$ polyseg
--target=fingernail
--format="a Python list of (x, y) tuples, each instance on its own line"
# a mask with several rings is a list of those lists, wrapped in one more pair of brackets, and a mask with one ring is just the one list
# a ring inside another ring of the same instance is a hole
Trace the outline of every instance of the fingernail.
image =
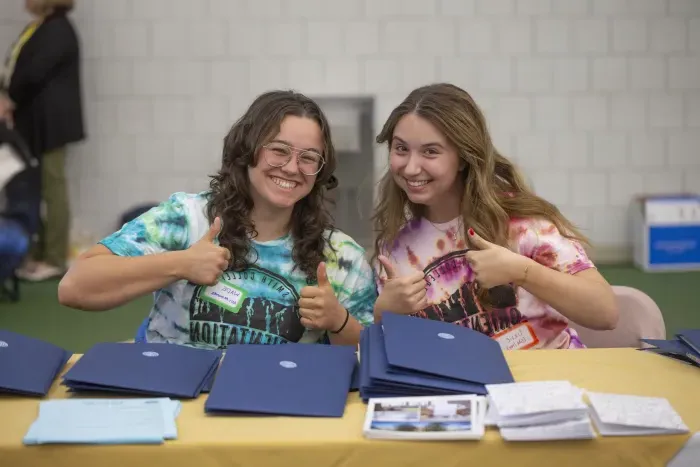
[(472, 228), (469, 228), (468, 232), (470, 236), (473, 236), (475, 232), (474, 231)]

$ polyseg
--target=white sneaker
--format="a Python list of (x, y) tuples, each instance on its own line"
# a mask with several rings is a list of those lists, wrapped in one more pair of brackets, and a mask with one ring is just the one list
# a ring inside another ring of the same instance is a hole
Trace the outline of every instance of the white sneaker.
[(18, 270), (17, 275), (20, 279), (32, 282), (37, 282), (55, 278), (62, 276), (65, 272), (60, 268), (45, 263), (41, 263), (34, 268), (26, 270)]

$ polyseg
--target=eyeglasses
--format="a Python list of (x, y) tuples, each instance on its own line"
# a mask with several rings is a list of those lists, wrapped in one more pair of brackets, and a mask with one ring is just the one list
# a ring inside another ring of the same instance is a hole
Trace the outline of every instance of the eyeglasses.
[(297, 154), (297, 162), (300, 172), (306, 175), (315, 175), (319, 173), (325, 163), (324, 158), (319, 154), (313, 151), (295, 148), (286, 144), (277, 142), (273, 142), (261, 146), (266, 150), (262, 153), (267, 164), (273, 167), (282, 167), (290, 162), (295, 151)]

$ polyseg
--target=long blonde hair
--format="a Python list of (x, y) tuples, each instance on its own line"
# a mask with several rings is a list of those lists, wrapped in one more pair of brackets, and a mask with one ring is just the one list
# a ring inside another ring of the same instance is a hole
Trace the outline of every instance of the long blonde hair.
[[(467, 165), (460, 175), (464, 177), (464, 192), (461, 199), (462, 223), (463, 228), (472, 228), (485, 240), (512, 249), (509, 227), (510, 220), (517, 218), (541, 218), (551, 221), (565, 237), (587, 243), (586, 239), (578, 230), (553, 204), (534, 194), (517, 168), (495, 148), (489, 133), (485, 118), (475, 101), (465, 90), (449, 83), (439, 83), (421, 87), (412, 91), (400, 105), (393, 110), (376, 139), (379, 144), (386, 143), (390, 150), (394, 130), (400, 119), (406, 115), (412, 113), (424, 118), (440, 130), (457, 150), (459, 156)], [(391, 249), (400, 230), (410, 218), (422, 217), (424, 206), (411, 203), (404, 191), (396, 184), (390, 171), (386, 172), (380, 181), (378, 203), (372, 219), (376, 236), (373, 257), (375, 263), (379, 254)]]

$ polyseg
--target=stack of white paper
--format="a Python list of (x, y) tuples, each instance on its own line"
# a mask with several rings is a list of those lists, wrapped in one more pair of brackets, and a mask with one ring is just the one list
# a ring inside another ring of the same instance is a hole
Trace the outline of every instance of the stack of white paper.
[(598, 431), (603, 436), (628, 436), (651, 435), (678, 434), (687, 433), (689, 430), (667, 399), (663, 398), (591, 392), (586, 392), (591, 406), (591, 415)]
[(489, 406), (485, 424), (498, 426), (503, 439), (510, 441), (524, 441), (590, 439), (595, 437), (588, 412), (588, 408), (583, 399), (583, 391), (567, 381), (539, 381), (491, 385), (487, 385)]
[(456, 395), (452, 396), (428, 396), (406, 397), (372, 398), (368, 400), (368, 408), (363, 430), (365, 437), (381, 439), (433, 440), (476, 440), (482, 438), (485, 430), (484, 423), (486, 412), (486, 400), (484, 396), (470, 395)]
[(44, 401), (40, 403), (38, 417), (30, 427), (23, 440), (25, 445), (50, 444), (160, 444), (169, 439), (177, 439), (177, 429), (175, 421), (179, 413), (181, 405), (179, 401), (166, 398), (151, 398), (147, 399), (65, 399)]

